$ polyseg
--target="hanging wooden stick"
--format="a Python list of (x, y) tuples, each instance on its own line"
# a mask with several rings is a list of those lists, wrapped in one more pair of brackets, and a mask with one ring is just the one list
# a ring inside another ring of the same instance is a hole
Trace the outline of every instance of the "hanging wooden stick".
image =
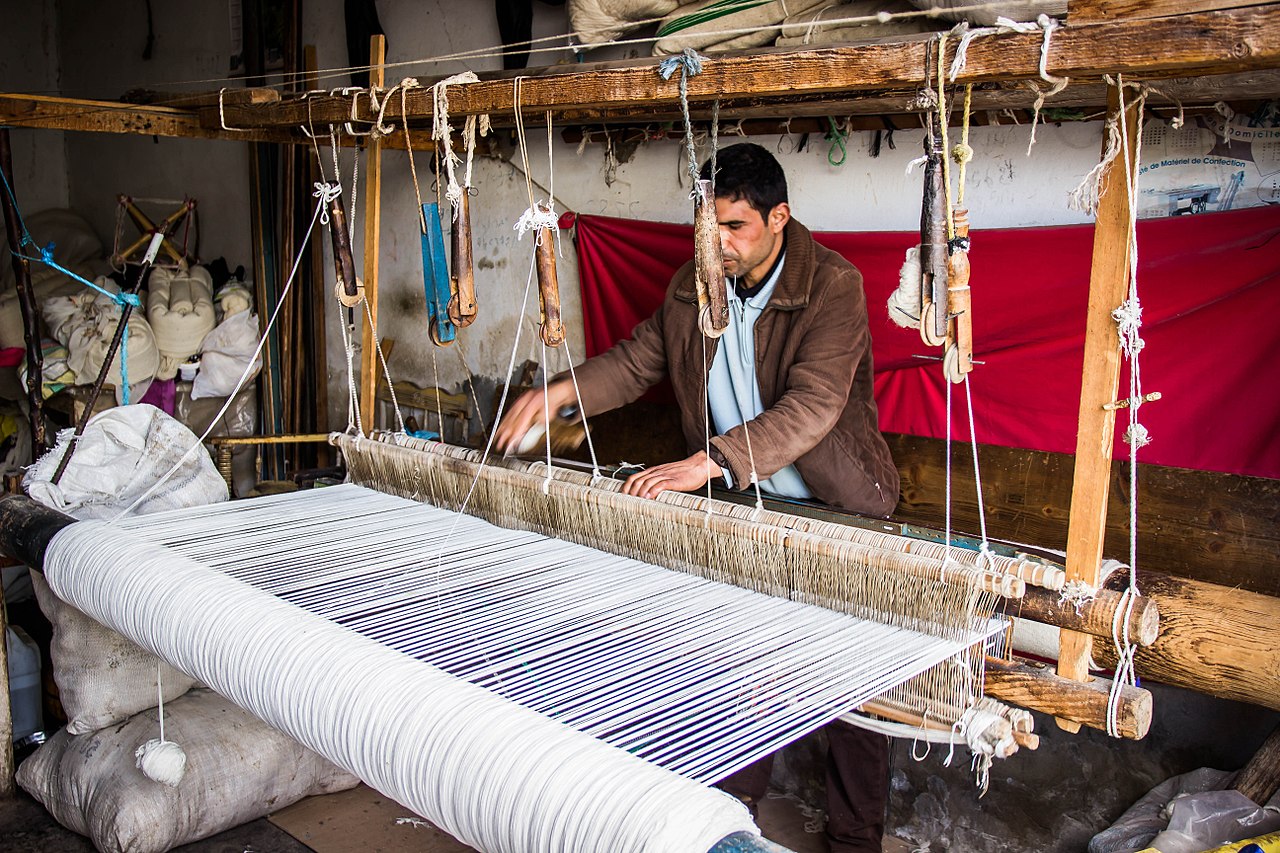
[(931, 112), (926, 117), (924, 186), (922, 203), (920, 260), (922, 271), (922, 308), (920, 320), (921, 337), (928, 346), (939, 346), (945, 343), (947, 327), (947, 247), (945, 201), (942, 167), (943, 154), (937, 132), (937, 119)]
[(699, 308), (699, 327), (703, 335), (709, 338), (717, 338), (725, 332), (729, 319), (722, 249), (717, 218), (713, 186), (710, 180), (699, 180), (696, 185), (695, 206), (695, 279)]
[[(555, 255), (555, 238), (551, 225), (544, 224), (539, 227), (536, 245), (537, 273), (539, 288), (542, 339), (547, 346), (558, 347), (564, 340), (564, 330), (561, 320), (561, 311)], [(538, 203), (538, 213), (546, 215), (552, 212), (546, 204)]]
[(448, 315), (456, 327), (463, 328), (474, 322), (477, 314), (477, 307), (474, 280), (472, 248), (472, 234), (469, 210), (469, 194), (467, 188), (463, 188), (462, 194), (454, 210), (454, 219), (451, 234), (451, 273), (452, 295), (448, 304)]
[(345, 209), (341, 195), (334, 195), (329, 202), (329, 224), (335, 273), (337, 280), (336, 295), (340, 302), (347, 307), (353, 307), (359, 304), (364, 297), (363, 286), (356, 275)]
[(948, 343), (944, 359), (947, 377), (953, 382), (960, 382), (965, 375), (971, 372), (973, 366), (970, 276), (970, 266), (968, 258), (969, 226), (966, 208), (955, 208), (953, 212), (955, 235), (949, 246), (950, 253), (947, 260), (947, 311), (952, 319), (948, 333)]

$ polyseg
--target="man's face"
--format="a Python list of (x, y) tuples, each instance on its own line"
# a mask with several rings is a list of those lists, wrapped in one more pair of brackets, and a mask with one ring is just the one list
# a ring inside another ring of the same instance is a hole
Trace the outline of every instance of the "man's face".
[(724, 261), (723, 265), (726, 276), (744, 279), (748, 286), (754, 286), (769, 269), (781, 248), (783, 230), (789, 218), (789, 207), (785, 202), (775, 206), (765, 218), (745, 199), (716, 198), (716, 209)]

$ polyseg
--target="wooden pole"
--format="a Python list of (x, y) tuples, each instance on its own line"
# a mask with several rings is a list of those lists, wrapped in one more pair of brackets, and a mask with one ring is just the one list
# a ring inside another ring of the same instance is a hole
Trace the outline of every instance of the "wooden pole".
[[(1160, 633), (1152, 645), (1138, 648), (1134, 664), (1144, 679), (1182, 687), (1206, 694), (1280, 710), (1280, 645), (1275, 642), (1276, 625), (1280, 624), (1280, 598), (1212, 583), (1145, 571), (1140, 573), (1139, 584), (1143, 594), (1159, 605)], [(1093, 655), (1103, 667), (1115, 666), (1115, 650), (1112, 642), (1099, 642)]]
[[(1107, 730), (1108, 704), (1111, 682), (1100, 677), (1084, 683), (1058, 678), (1048, 666), (1015, 661), (1009, 662), (987, 657), (984, 693), (1005, 703), (1053, 715), (1060, 721), (1065, 720), (1075, 723), (1077, 731), (1081, 724), (1103, 731)], [(1116, 726), (1119, 736), (1130, 739), (1141, 739), (1149, 732), (1153, 706), (1150, 691), (1125, 684), (1121, 690), (1116, 710)]]
[[(323, 238), (318, 231), (312, 238), (310, 263), (311, 279), (306, 315), (308, 319), (305, 328), (312, 346), (313, 358), (306, 364), (310, 381), (314, 383), (313, 394), (313, 425), (316, 430), (328, 429), (329, 422), (327, 372), (324, 368), (328, 358), (325, 318), (325, 308), (331, 303), (332, 295), (324, 277)], [(315, 45), (306, 45), (303, 51), (307, 90), (318, 89), (318, 62)], [(326, 442), (318, 445), (315, 458), (318, 467), (327, 467), (331, 460), (331, 450)], [(319, 163), (308, 157), (308, 185), (322, 180)]]
[[(381, 143), (376, 137), (370, 137), (366, 147), (366, 169), (364, 239), (364, 288), (368, 311), (363, 324), (360, 376), (360, 406), (362, 422), (367, 432), (375, 427), (374, 417), (377, 410), (376, 391), (379, 368), (377, 350), (377, 333), (381, 176)], [(375, 35), (371, 37), (370, 85), (377, 88), (384, 86), (386, 42), (383, 35)]]
[[(1131, 237), (1131, 221), (1127, 174), (1136, 179), (1137, 164), (1133, 162), (1139, 114), (1131, 105), (1126, 110), (1127, 140), (1119, 155), (1103, 173), (1096, 221), (1090, 281), (1077, 440), (1069, 522), (1066, 572), (1069, 581), (1082, 581), (1092, 587), (1098, 586), (1106, 522), (1116, 411), (1104, 407), (1115, 400), (1119, 385), (1121, 358), (1116, 324), (1110, 314), (1127, 296), (1129, 276), (1128, 248)], [(1086, 682), (1093, 640), (1089, 634), (1063, 631), (1060, 641), (1058, 672), (1064, 678)], [(1108, 121), (1119, 121), (1121, 91), (1113, 84), (1108, 90)], [(1058, 719), (1059, 726), (1068, 731), (1079, 731), (1079, 722)]]
[[(11, 261), (15, 277), (26, 345), (28, 415), (31, 429), (32, 461), (42, 455), (46, 447), (44, 427), (42, 386), (42, 349), (33, 291), (30, 276), (29, 262), (11, 253)], [(20, 251), (22, 237), (15, 200), (10, 194), (14, 186), (9, 130), (0, 126), (0, 166), (10, 191), (4, 192), (0, 203), (3, 207), (7, 238), (12, 253)]]
[(0, 683), (4, 686), (0, 693), (0, 799), (10, 799), (16, 792), (11, 698), (9, 688), (9, 673), (7, 639), (8, 634), (6, 609), (3, 600), (0, 600)]
[(1260, 806), (1265, 806), (1280, 787), (1280, 725), (1272, 732), (1245, 767), (1241, 771), (1232, 787)]

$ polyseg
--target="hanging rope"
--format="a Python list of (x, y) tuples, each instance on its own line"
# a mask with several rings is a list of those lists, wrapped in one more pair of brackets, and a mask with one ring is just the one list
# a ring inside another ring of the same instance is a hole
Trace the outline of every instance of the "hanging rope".
[(688, 78), (701, 73), (704, 57), (691, 48), (686, 48), (681, 55), (672, 56), (662, 61), (658, 67), (658, 73), (665, 80), (670, 80), (676, 71), (680, 70), (679, 89), (680, 104), (685, 130), (685, 142), (689, 176), (695, 192), (698, 178), (698, 165), (688, 104), (687, 88)]

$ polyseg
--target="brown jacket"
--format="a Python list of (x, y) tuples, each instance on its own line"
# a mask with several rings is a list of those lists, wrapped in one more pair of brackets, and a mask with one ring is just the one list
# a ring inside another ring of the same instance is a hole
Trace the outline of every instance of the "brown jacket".
[[(765, 412), (746, 424), (760, 481), (793, 462), (813, 496), (828, 504), (883, 518), (891, 513), (899, 496), (899, 476), (878, 426), (876, 405), (872, 396), (872, 353), (861, 273), (840, 255), (817, 244), (806, 227), (793, 218), (785, 228), (786, 261), (770, 301), (754, 325), (756, 375)], [(577, 376), (587, 416), (608, 411), (630, 402), (669, 374), (682, 415), (682, 428), (691, 453), (706, 446), (705, 381), (718, 341), (704, 341), (698, 331), (692, 260), (678, 271), (658, 312), (637, 326), (630, 337), (578, 368)], [(749, 487), (751, 467), (743, 426), (710, 439), (727, 461), (736, 487)]]

